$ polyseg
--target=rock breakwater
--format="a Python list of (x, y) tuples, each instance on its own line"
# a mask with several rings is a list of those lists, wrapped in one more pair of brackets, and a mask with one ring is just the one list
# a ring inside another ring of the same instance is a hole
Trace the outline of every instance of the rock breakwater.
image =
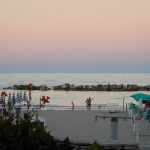
[(114, 84), (110, 85), (112, 84), (102, 85), (103, 84), (94, 85), (78, 85), (80, 86), (71, 85), (67, 83), (63, 85), (53, 86), (53, 90), (57, 90), (55, 91), (59, 90), (74, 91), (150, 91), (150, 85), (143, 86), (135, 85), (137, 84), (132, 85), (128, 84), (127, 85), (119, 84), (121, 85)]
[[(150, 85), (140, 86), (136, 84), (129, 84), (125, 85), (121, 84), (120, 85), (114, 84), (110, 84), (102, 85), (104, 84), (90, 85), (78, 85), (78, 86), (66, 83), (66, 84), (61, 85), (53, 86), (53, 90), (56, 91), (150, 91)], [(26, 85), (13, 85), (12, 89), (11, 87), (2, 88), (4, 89), (7, 90), (5, 89), (21, 90), (26, 90)], [(45, 85), (41, 85), (43, 86), (32, 86), (32, 90), (39, 90), (44, 91), (51, 90), (51, 88), (49, 88)]]
[[(52, 90), (45, 85), (41, 85), (43, 86), (32, 86), (31, 89), (34, 90), (38, 90), (43, 91)], [(26, 85), (13, 85), (12, 89), (15, 90), (27, 90), (26, 87)], [(5, 89), (7, 89), (6, 87)]]

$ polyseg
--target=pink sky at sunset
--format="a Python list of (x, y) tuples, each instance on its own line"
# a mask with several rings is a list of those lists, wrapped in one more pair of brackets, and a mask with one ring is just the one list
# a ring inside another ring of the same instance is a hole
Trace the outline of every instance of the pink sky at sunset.
[(48, 73), (119, 73), (150, 73), (150, 68), (149, 70), (150, 62), (149, 58), (150, 56), (150, 1), (148, 0), (102, 0), (43, 0), (31, 0), (21, 1), (17, 0), (13, 1), (7, 0), (1, 0), (0, 5), (0, 73)]

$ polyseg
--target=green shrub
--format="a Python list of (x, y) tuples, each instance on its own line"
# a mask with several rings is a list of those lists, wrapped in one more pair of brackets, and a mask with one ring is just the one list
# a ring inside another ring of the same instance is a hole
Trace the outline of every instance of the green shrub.
[(50, 136), (50, 132), (46, 132), (45, 128), (39, 123), (37, 122), (33, 122), (22, 119), (18, 120), (15, 121), (14, 118), (10, 117), (6, 119), (4, 119), (0, 118), (0, 149), (3, 150), (36, 150), (55, 149), (56, 145), (56, 143), (53, 138), (54, 137)]
[[(29, 118), (24, 114), (25, 119), (20, 119), (18, 120), (13, 117), (8, 117), (7, 113), (6, 112), (3, 114), (7, 115), (4, 117), (0, 117), (0, 150), (54, 150), (57, 148), (61, 150), (73, 150), (73, 147), (70, 142), (68, 137), (63, 141), (62, 141), (60, 145), (57, 145), (57, 143), (55, 139), (49, 134), (51, 133), (46, 131), (44, 126), (39, 122), (33, 121), (35, 122), (31, 122)], [(94, 142), (91, 146), (89, 150), (102, 150), (102, 149), (98, 143), (96, 142)]]

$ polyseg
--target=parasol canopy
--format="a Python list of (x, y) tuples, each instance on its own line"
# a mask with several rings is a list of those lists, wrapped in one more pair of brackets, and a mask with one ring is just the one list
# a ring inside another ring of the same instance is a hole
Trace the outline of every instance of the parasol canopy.
[(142, 100), (142, 102), (146, 102), (149, 101), (150, 103), (150, 95), (141, 93), (137, 93), (130, 96), (131, 97), (133, 98), (137, 101)]

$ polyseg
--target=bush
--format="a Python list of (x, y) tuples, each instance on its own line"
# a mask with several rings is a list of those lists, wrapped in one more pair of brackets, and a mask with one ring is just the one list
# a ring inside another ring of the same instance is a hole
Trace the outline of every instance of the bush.
[(50, 136), (50, 132), (46, 132), (45, 128), (38, 122), (33, 122), (22, 119), (18, 120), (15, 121), (14, 118), (10, 117), (6, 119), (4, 119), (0, 118), (0, 149), (3, 150), (36, 150), (55, 149), (56, 145), (56, 143), (53, 138), (54, 137)]

